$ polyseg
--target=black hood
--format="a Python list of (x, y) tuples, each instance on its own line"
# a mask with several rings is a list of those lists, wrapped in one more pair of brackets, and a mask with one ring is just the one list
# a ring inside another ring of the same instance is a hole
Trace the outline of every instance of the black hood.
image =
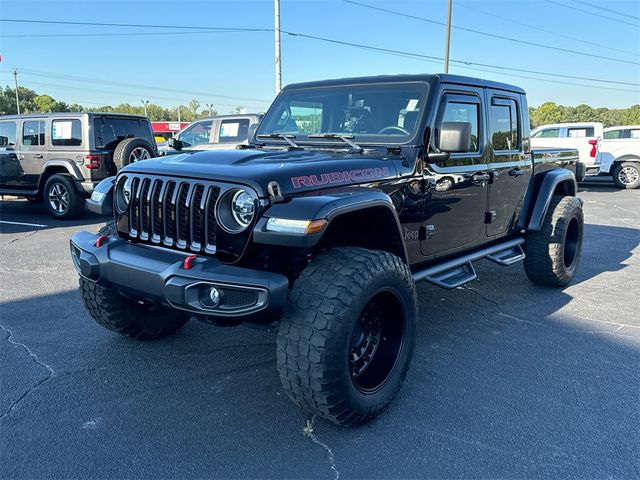
[(166, 156), (134, 163), (126, 167), (122, 172), (131, 172), (243, 184), (254, 188), (262, 198), (267, 196), (267, 185), (272, 181), (278, 181), (284, 195), (293, 193), (343, 185), (350, 185), (394, 178), (398, 175), (395, 163), (391, 158), (400, 159), (380, 151), (367, 151), (363, 153), (346, 153), (342, 151), (312, 150), (266, 150), (247, 149), (235, 150), (206, 151)]

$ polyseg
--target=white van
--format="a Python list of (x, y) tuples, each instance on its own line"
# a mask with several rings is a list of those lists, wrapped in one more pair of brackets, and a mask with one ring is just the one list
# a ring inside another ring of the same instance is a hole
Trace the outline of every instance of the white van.
[(576, 176), (578, 181), (582, 181), (585, 175), (597, 175), (599, 171), (599, 165), (596, 164), (596, 160), (598, 148), (598, 141), (603, 137), (603, 124), (595, 122), (583, 122), (579, 123), (566, 123), (552, 124), (540, 126), (534, 129), (531, 134), (531, 146), (533, 149), (538, 148), (574, 148), (579, 150), (579, 162)]
[(599, 172), (604, 175), (612, 175), (613, 181), (618, 188), (628, 189), (632, 189), (640, 187), (640, 126), (636, 125), (634, 126), (621, 126), (605, 128), (603, 138), (599, 144), (599, 152), (596, 161), (599, 166)]

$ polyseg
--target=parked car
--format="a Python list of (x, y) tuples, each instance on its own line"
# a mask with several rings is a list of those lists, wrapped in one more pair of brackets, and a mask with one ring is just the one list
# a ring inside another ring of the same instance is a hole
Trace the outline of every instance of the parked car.
[(535, 128), (531, 133), (531, 142), (532, 148), (573, 148), (578, 149), (580, 156), (580, 161), (578, 165), (577, 180), (582, 181), (586, 175), (597, 175), (599, 171), (599, 167), (596, 163), (598, 144), (603, 134), (603, 124), (595, 122), (585, 122), (583, 123), (564, 123), (544, 125)]
[(68, 219), (77, 217), (84, 211), (85, 201), (100, 181), (116, 173), (118, 169), (133, 162), (157, 156), (156, 145), (147, 117), (109, 113), (70, 113), (59, 113), (0, 116), (0, 195), (16, 195), (38, 202), (43, 201), (49, 213), (55, 218)]
[[(279, 93), (248, 145), (236, 150), (199, 152), (132, 164), (98, 186), (95, 209), (102, 212), (115, 208), (113, 220), (98, 233), (78, 232), (71, 237), (71, 257), (80, 277), (81, 295), (88, 313), (102, 326), (134, 339), (147, 340), (173, 334), (191, 318), (229, 326), (244, 322), (277, 325), (277, 366), (284, 391), (296, 404), (332, 422), (345, 425), (362, 424), (384, 411), (401, 387), (411, 361), (417, 320), (417, 282), (425, 281), (444, 288), (457, 288), (477, 278), (473, 263), (485, 258), (503, 267), (522, 260), (530, 281), (560, 288), (573, 280), (581, 256), (583, 232), (582, 202), (576, 195), (575, 170), (579, 155), (577, 149), (530, 150), (527, 100), (523, 89), (501, 83), (446, 74), (365, 77), (289, 85)], [(453, 178), (446, 188), (438, 188), (438, 178)]]
[(634, 189), (640, 187), (640, 126), (621, 126), (605, 128), (603, 138), (599, 144), (599, 151), (596, 162), (599, 166), (599, 172), (604, 175), (612, 175), (613, 181), (618, 188), (629, 189)]
[(222, 150), (235, 148), (239, 145), (247, 143), (251, 125), (259, 124), (262, 114), (242, 114), (240, 115), (225, 115), (212, 117), (195, 121), (185, 128), (173, 138), (159, 144), (160, 155), (174, 154), (183, 151)]

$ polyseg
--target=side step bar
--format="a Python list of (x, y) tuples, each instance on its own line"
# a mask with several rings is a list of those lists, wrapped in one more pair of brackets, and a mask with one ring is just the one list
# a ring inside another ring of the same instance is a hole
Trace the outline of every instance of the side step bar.
[(486, 258), (502, 266), (507, 266), (524, 259), (525, 255), (521, 245), (525, 243), (523, 238), (516, 238), (501, 243), (480, 249), (462, 256), (429, 266), (425, 269), (413, 272), (413, 278), (416, 283), (424, 280), (444, 288), (450, 289), (458, 287), (478, 278), (472, 262)]

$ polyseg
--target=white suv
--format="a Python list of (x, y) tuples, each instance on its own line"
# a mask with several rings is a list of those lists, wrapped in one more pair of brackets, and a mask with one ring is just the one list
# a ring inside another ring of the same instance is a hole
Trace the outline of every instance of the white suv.
[(531, 147), (535, 149), (544, 148), (574, 148), (579, 150), (579, 161), (576, 176), (578, 181), (582, 181), (585, 175), (597, 175), (599, 171), (599, 167), (596, 162), (598, 147), (598, 141), (602, 138), (603, 132), (603, 124), (595, 122), (584, 122), (580, 123), (566, 123), (552, 124), (540, 126), (534, 129), (531, 134)]
[(618, 188), (631, 189), (640, 187), (640, 126), (623, 126), (611, 127), (604, 129), (603, 138), (599, 144), (599, 152), (596, 161), (599, 165), (599, 173), (606, 175), (612, 175), (613, 181)]

